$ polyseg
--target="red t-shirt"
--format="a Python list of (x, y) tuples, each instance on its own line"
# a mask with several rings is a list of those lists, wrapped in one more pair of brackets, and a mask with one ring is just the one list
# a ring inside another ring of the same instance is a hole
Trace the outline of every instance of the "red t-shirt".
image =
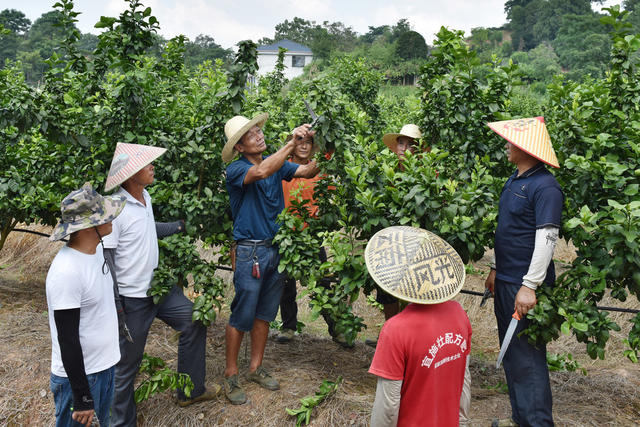
[(437, 305), (410, 304), (400, 313), (385, 322), (381, 331), (376, 350), (369, 372), (377, 376), (391, 380), (403, 380), (398, 420), (398, 426), (459, 426), (459, 408), (467, 357), (469, 353), (472, 331), (470, 321), (459, 303), (451, 300)]

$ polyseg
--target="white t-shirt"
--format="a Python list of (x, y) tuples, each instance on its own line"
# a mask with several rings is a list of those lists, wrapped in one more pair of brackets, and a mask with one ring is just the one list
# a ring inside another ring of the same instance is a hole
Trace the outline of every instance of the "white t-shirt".
[(54, 318), (54, 310), (60, 310), (80, 308), (79, 338), (82, 350), (86, 374), (96, 373), (114, 366), (120, 359), (120, 355), (117, 316), (114, 299), (112, 278), (108, 271), (106, 275), (101, 272), (104, 260), (102, 248), (99, 244), (94, 255), (88, 255), (66, 246), (62, 247), (54, 259), (49, 269), (46, 280), (46, 292), (52, 343), (51, 370), (56, 376), (67, 377), (62, 362), (58, 340), (57, 330)]
[(112, 222), (113, 230), (111, 234), (103, 238), (105, 248), (115, 248), (115, 265), (120, 294), (129, 297), (146, 297), (154, 271), (158, 264), (158, 247), (154, 216), (150, 197), (147, 191), (143, 189), (143, 196), (146, 206), (137, 200), (121, 187), (115, 194), (126, 196), (126, 204), (119, 216)]

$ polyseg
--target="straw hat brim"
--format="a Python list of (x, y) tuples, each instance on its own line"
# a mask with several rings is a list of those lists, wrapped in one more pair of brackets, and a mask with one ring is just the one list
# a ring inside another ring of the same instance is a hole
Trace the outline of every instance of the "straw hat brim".
[(117, 178), (110, 176), (111, 172), (111, 168), (107, 176), (107, 181), (105, 184), (105, 192), (111, 191), (113, 189), (119, 186), (149, 164), (153, 162), (168, 150), (165, 148), (149, 146), (149, 153), (147, 158), (145, 159), (146, 163), (140, 165), (136, 168), (127, 169), (125, 172), (118, 175)]
[(126, 203), (126, 198), (123, 196), (103, 196), (104, 203), (102, 213), (95, 213), (79, 220), (68, 222), (61, 221), (57, 224), (49, 238), (52, 241), (60, 240), (74, 232), (93, 227), (102, 225), (114, 220), (122, 211)]
[(383, 143), (392, 151), (394, 152), (396, 151), (397, 143), (397, 138), (402, 135), (398, 133), (393, 133), (391, 134), (385, 134), (382, 139)]
[(231, 162), (238, 152), (234, 149), (236, 144), (244, 134), (254, 126), (257, 125), (262, 128), (266, 122), (268, 118), (268, 113), (262, 113), (257, 115), (250, 120), (230, 137), (228, 139), (223, 148), (222, 153), (222, 158), (225, 163)]
[(405, 136), (412, 139), (417, 142), (417, 140), (421, 137), (418, 137), (401, 133), (392, 133), (388, 134), (385, 134), (382, 139), (383, 142), (391, 151), (396, 152), (397, 145), (398, 141), (397, 142), (398, 137), (403, 136)]
[(465, 279), (465, 271), (464, 264), (455, 250), (445, 241), (429, 231), (412, 227), (399, 226), (386, 228), (376, 233), (368, 242), (365, 251), (365, 261), (369, 273), (376, 283), (386, 292), (402, 300), (420, 304), (437, 304), (450, 300), (462, 289)]

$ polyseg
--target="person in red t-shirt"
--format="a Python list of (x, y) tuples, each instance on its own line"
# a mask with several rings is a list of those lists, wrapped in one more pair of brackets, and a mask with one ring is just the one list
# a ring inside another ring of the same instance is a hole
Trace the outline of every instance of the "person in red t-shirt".
[(372, 411), (371, 426), (451, 426), (467, 424), (470, 399), (470, 384), (469, 359), (472, 329), (467, 315), (458, 302), (451, 300), (463, 287), (465, 275), (464, 264), (453, 248), (446, 242), (434, 234), (422, 229), (402, 226), (385, 228), (374, 235), (367, 244), (365, 258), (369, 273), (382, 289), (400, 299), (411, 303), (403, 311), (387, 321), (383, 326), (369, 372), (379, 377), (374, 405)]

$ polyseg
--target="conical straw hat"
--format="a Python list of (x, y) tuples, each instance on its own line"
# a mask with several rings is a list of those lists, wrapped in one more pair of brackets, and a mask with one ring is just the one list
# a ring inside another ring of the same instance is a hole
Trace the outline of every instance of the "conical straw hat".
[(243, 116), (235, 116), (227, 121), (224, 129), (227, 140), (222, 151), (222, 160), (226, 163), (231, 162), (237, 153), (235, 149), (236, 144), (246, 132), (256, 125), (262, 128), (266, 122), (268, 117), (268, 113), (262, 113), (255, 116), (250, 120)]
[(105, 186), (105, 191), (109, 191), (121, 184), (164, 153), (167, 149), (158, 147), (144, 145), (124, 143), (117, 143)]
[(406, 124), (401, 128), (400, 133), (395, 133), (385, 134), (382, 139), (383, 142), (391, 151), (396, 152), (397, 140), (399, 136), (405, 136), (417, 140), (421, 138), (422, 136), (421, 132), (418, 126), (414, 124)]
[(495, 132), (528, 154), (555, 168), (559, 168), (559, 164), (548, 133), (543, 117), (535, 117), (503, 121), (488, 123), (488, 126)]
[(448, 243), (436, 235), (424, 229), (402, 226), (392, 226), (379, 231), (369, 241), (365, 250), (365, 261), (369, 273), (376, 283), (388, 293), (403, 300), (421, 304), (435, 304), (444, 302), (454, 297), (461, 289), (465, 280), (465, 267), (460, 257)]

